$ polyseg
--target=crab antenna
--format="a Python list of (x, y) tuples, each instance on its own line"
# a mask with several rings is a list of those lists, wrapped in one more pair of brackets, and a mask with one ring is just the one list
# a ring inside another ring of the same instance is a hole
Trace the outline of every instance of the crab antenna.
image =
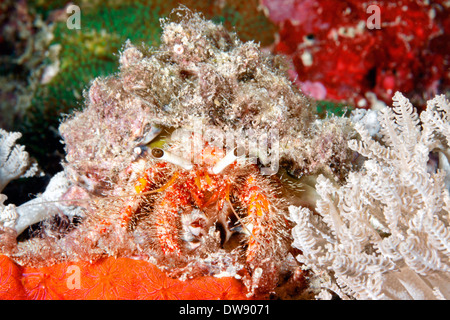
[(217, 174), (221, 172), (228, 166), (238, 159), (236, 149), (233, 150), (233, 151), (226, 154), (226, 156), (217, 162), (212, 169), (213, 174)]
[(153, 148), (151, 152), (152, 156), (157, 159), (165, 161), (179, 166), (186, 170), (189, 170), (193, 168), (193, 167), (192, 163), (187, 160), (177, 156), (169, 152), (163, 150), (159, 148)]

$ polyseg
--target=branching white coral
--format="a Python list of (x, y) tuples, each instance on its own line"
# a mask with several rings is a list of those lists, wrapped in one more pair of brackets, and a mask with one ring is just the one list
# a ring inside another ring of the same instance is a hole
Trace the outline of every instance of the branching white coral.
[(63, 214), (71, 216), (75, 214), (79, 214), (80, 208), (77, 209), (70, 206), (67, 206), (65, 202), (58, 202), (61, 198), (69, 189), (71, 185), (64, 172), (60, 172), (52, 178), (44, 193), (43, 193), (38, 197), (16, 208), (19, 216), (15, 224), (15, 228), (18, 234), (24, 231), (29, 226), (33, 224), (44, 220), (57, 214)]
[(34, 175), (37, 171), (37, 167), (35, 163), (30, 165), (29, 155), (25, 150), (25, 146), (17, 145), (16, 141), (21, 137), (21, 133), (17, 132), (8, 132), (0, 128), (0, 193), (10, 181), (22, 177), (29, 177)]
[(17, 219), (19, 216), (16, 209), (15, 205), (11, 204), (10, 204), (6, 206), (5, 207), (4, 202), (7, 198), (4, 194), (0, 194), (0, 226), (11, 228), (14, 228), (15, 223)]
[(449, 149), (449, 104), (442, 95), (428, 102), (428, 107), (420, 116), (408, 100), (399, 93), (394, 96), (393, 109), (385, 108), (379, 111), (381, 142), (375, 141), (363, 125), (357, 123), (355, 127), (361, 137), (359, 141), (351, 140), (349, 147), (367, 158), (361, 171), (350, 173), (344, 186), (338, 187), (322, 176), (318, 178), (316, 188), (321, 198), (317, 203), (317, 214), (305, 208), (290, 207), (291, 219), (297, 223), (293, 230), (294, 241), (293, 246), (303, 251), (297, 259), (323, 277), (321, 298), (331, 291), (345, 298), (368, 299), (419, 299), (450, 298), (450, 229), (449, 224), (450, 202), (449, 192), (444, 182), (446, 172), (441, 169), (430, 170), (429, 155), (436, 152), (441, 154), (440, 161), (446, 161)]
[[(70, 185), (69, 181), (66, 177), (64, 171), (54, 176), (51, 180), (44, 193), (22, 205), (17, 207), (13, 204), (4, 205), (7, 196), (0, 194), (0, 227), (15, 229), (18, 235), (23, 232), (28, 226), (46, 219), (58, 213), (68, 214), (69, 215), (78, 214), (79, 210), (64, 205), (64, 203), (57, 202), (65, 192), (69, 189)], [(24, 147), (15, 143), (17, 139), (21, 138), (21, 133), (17, 132), (10, 133), (0, 128), (0, 191), (12, 180), (21, 177), (29, 177), (34, 175), (38, 171), (36, 162), (30, 165), (29, 156)]]
[(69, 216), (78, 215), (82, 215), (80, 207), (67, 206), (64, 202), (60, 202), (61, 197), (68, 191), (71, 185), (66, 177), (64, 172), (60, 172), (52, 178), (44, 193), (33, 199), (17, 207), (13, 203), (6, 206), (2, 203), (6, 200), (6, 195), (0, 195), (0, 226), (7, 227), (14, 229), (19, 236), (27, 227), (58, 214), (64, 214)]

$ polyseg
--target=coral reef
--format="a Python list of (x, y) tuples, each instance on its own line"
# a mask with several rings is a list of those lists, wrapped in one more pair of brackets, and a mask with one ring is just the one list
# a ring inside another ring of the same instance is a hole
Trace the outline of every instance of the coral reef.
[[(296, 274), (297, 265), (289, 253), (290, 229), (286, 204), (280, 197), (282, 187), (279, 177), (274, 175), (279, 169), (278, 159), (292, 173), (299, 175), (322, 172), (335, 180), (347, 171), (351, 155), (345, 146), (352, 135), (349, 120), (333, 117), (311, 124), (316, 117), (313, 102), (302, 94), (288, 79), (283, 61), (264, 52), (253, 42), (243, 42), (221, 25), (217, 25), (182, 7), (173, 13), (170, 20), (163, 20), (161, 44), (158, 48), (137, 47), (127, 42), (119, 58), (119, 73), (95, 79), (85, 97), (87, 106), (66, 119), (59, 128), (67, 151), (64, 172), (55, 176), (45, 192), (39, 198), (17, 207), (8, 207), (11, 225), (17, 234), (41, 220), (40, 227), (15, 247), (11, 243), (11, 234), (4, 229), (5, 246), (13, 259), (21, 264), (38, 267), (67, 260), (94, 261), (106, 256), (124, 257), (143, 256), (174, 276), (183, 279), (206, 275), (229, 275), (242, 279), (251, 295), (270, 294), (282, 280)], [(221, 135), (234, 144), (230, 145), (216, 139)], [(254, 141), (252, 137), (266, 138)]]
[[(320, 297), (327, 298), (333, 293), (343, 298), (370, 299), (421, 299), (450, 298), (449, 257), (450, 229), (449, 224), (450, 202), (448, 181), (444, 181), (449, 174), (449, 104), (444, 95), (438, 96), (428, 102), (427, 109), (419, 115), (407, 98), (397, 92), (394, 96), (393, 109), (385, 108), (379, 111), (381, 142), (372, 137), (361, 120), (355, 125), (361, 140), (351, 140), (348, 146), (366, 158), (360, 171), (350, 173), (342, 187), (321, 176), (317, 180), (316, 189), (319, 195), (315, 212), (305, 208), (290, 206), (291, 219), (297, 223), (293, 230), (294, 246), (303, 252), (296, 259), (315, 270), (321, 281)], [(435, 156), (439, 160), (435, 163), (430, 163), (430, 157)]]
[[(161, 21), (162, 36), (158, 43), (137, 43), (139, 36), (123, 43), (119, 32), (79, 32), (63, 39), (73, 44), (83, 38), (83, 47), (101, 61), (103, 57), (110, 62), (108, 71), (90, 82), (90, 88), (83, 93), (84, 108), (64, 117), (59, 129), (67, 153), (61, 171), (53, 176), (46, 189), (34, 199), (19, 205), (8, 203), (5, 194), (0, 197), (0, 298), (46, 299), (178, 299), (311, 298), (314, 293), (317, 298), (370, 299), (449, 299), (449, 276), (450, 146), (449, 103), (443, 94), (429, 100), (425, 111), (420, 112), (400, 93), (395, 93), (393, 108), (386, 107), (373, 92), (364, 96), (371, 101), (372, 110), (349, 110), (326, 100), (317, 103), (311, 98), (328, 99), (329, 87), (315, 78), (301, 80), (306, 96), (290, 78), (289, 63), (282, 57), (273, 55), (253, 41), (243, 42), (236, 34), (182, 6)], [(22, 146), (15, 144), (21, 133), (0, 130), (0, 192), (13, 179), (36, 174), (37, 167)], [(70, 53), (43, 72), (42, 85), (50, 89), (58, 77), (68, 76)], [(233, 10), (244, 7), (232, 1), (215, 3), (209, 14), (224, 13), (225, 25), (238, 16)], [(104, 12), (118, 14), (130, 4), (126, 1), (114, 1)], [(101, 11), (94, 1), (85, 14)], [(113, 62), (111, 51), (120, 49), (119, 58)], [(336, 37), (344, 42), (348, 37), (339, 33)], [(60, 0), (45, 5), (60, 7)], [(66, 72), (52, 74), (55, 68)]]
[[(448, 38), (450, 33), (448, 9), (449, 4), (445, 1), (380, 1), (294, 0), (263, 0), (262, 4), (266, 9), (268, 15), (279, 27), (279, 38), (275, 46), (275, 52), (285, 54), (291, 57), (296, 71), (292, 75), (300, 86), (306, 89), (314, 82), (322, 84), (326, 90), (326, 100), (345, 101), (359, 107), (370, 107), (370, 101), (366, 93), (373, 93), (381, 100), (388, 104), (396, 91), (402, 92), (419, 106), (436, 94), (445, 93), (450, 87)], [(373, 28), (374, 16), (380, 27)]]

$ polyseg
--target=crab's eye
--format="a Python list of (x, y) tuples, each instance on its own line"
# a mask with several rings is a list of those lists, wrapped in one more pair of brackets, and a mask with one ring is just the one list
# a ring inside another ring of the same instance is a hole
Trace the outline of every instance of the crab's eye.
[(162, 149), (158, 148), (154, 148), (153, 150), (152, 148), (152, 156), (159, 159), (160, 157), (161, 159), (164, 155), (164, 151)]
[(186, 170), (190, 170), (193, 166), (190, 161), (187, 160), (170, 153), (159, 148), (153, 148), (151, 152), (152, 156), (157, 159), (165, 161), (176, 165), (181, 167)]

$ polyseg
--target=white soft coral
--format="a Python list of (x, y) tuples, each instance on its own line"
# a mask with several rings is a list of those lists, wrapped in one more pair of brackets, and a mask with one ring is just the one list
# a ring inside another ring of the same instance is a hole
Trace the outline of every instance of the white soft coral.
[[(18, 207), (13, 204), (4, 205), (7, 195), (0, 194), (0, 228), (9, 228), (15, 230), (16, 234), (20, 234), (29, 226), (59, 213), (67, 214), (69, 215), (73, 213), (73, 207), (69, 207), (58, 201), (69, 188), (70, 184), (64, 172), (60, 172), (52, 178), (44, 193), (33, 199)], [(31, 162), (24, 146), (15, 143), (21, 137), (21, 133), (17, 132), (10, 133), (0, 128), (0, 193), (8, 183), (14, 179), (31, 177), (38, 171), (37, 164)]]
[(25, 150), (24, 146), (16, 144), (16, 141), (23, 135), (19, 132), (8, 132), (0, 128), (0, 193), (8, 183), (13, 180), (22, 177), (29, 177), (34, 175), (37, 171), (37, 167), (36, 163), (31, 163), (28, 154)]
[[(321, 175), (317, 180), (316, 189), (320, 197), (314, 212), (306, 208), (290, 206), (290, 217), (296, 224), (293, 230), (294, 246), (303, 252), (296, 258), (321, 276), (322, 297), (331, 291), (345, 298), (368, 299), (417, 299), (450, 298), (450, 228), (449, 224), (450, 198), (445, 178), (448, 174), (449, 137), (450, 127), (448, 102), (443, 95), (428, 102), (428, 108), (419, 115), (408, 100), (398, 92), (394, 97), (393, 108), (384, 108), (379, 111), (381, 141), (375, 140), (361, 122), (354, 125), (361, 139), (350, 141), (349, 147), (366, 158), (360, 171), (350, 173), (344, 185), (336, 185)], [(430, 168), (429, 155), (439, 153), (439, 163), (436, 168)]]

